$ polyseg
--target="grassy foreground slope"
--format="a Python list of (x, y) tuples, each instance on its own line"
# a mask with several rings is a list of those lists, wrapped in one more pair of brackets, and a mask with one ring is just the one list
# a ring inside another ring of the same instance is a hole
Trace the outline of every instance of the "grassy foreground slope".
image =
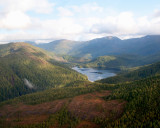
[(0, 97), (0, 101), (2, 101), (29, 93), (54, 87), (58, 87), (65, 86), (65, 85), (78, 80), (86, 80), (88, 79), (84, 76), (76, 72), (71, 69), (60, 64), (54, 60), (54, 57), (49, 56), (45, 51), (39, 48), (38, 48), (26, 43), (9, 43), (11, 44), (0, 45)]

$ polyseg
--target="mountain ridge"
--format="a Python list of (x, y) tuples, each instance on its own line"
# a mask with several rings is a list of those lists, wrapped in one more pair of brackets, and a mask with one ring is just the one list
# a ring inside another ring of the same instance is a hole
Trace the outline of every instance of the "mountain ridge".
[(51, 43), (33, 44), (36, 46), (42, 48), (46, 50), (51, 51), (57, 54), (65, 54), (70, 55), (76, 57), (82, 57), (88, 55), (89, 55), (93, 58), (100, 57), (98, 56), (113, 55), (128, 54), (141, 55), (143, 56), (155, 54), (159, 51), (160, 45), (160, 35), (147, 35), (147, 36), (122, 40), (120, 38), (113, 36), (108, 36), (100, 38), (93, 39), (88, 41), (76, 41), (68, 40), (62, 39), (64, 40), (58, 40), (50, 42)]

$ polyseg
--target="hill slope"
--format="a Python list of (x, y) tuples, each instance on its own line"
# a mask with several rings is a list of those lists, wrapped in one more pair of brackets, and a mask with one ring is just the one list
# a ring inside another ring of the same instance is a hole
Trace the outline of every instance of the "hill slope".
[(134, 55), (118, 55), (120, 56), (116, 55), (118, 56), (101, 56), (96, 58), (89, 62), (84, 64), (85, 67), (99, 68), (108, 69), (124, 70), (127, 68), (128, 68), (141, 65), (142, 63), (143, 65), (143, 62), (139, 56), (138, 57)]
[(11, 44), (0, 45), (0, 97), (0, 101), (1, 101), (12, 98), (18, 96), (33, 92), (50, 88), (55, 87), (65, 86), (65, 85), (78, 80), (86, 80), (88, 79), (84, 76), (68, 68), (57, 62), (43, 50), (26, 43), (9, 43)]
[[(57, 88), (31, 94), (23, 96), (4, 102), (0, 104), (0, 127), (15, 126), (15, 128), (24, 127), (24, 128), (33, 127), (43, 127), (48, 128), (53, 127), (60, 128), (65, 127), (69, 128), (71, 127), (75, 128), (80, 127), (84, 127), (88, 128), (93, 127), (97, 128), (101, 127), (110, 128), (125, 128), (150, 127), (160, 127), (160, 97), (160, 76), (155, 76), (149, 78), (128, 83), (124, 83), (115, 85), (104, 85), (97, 83), (86, 83), (87, 86), (79, 87), (75, 87)], [(87, 125), (84, 124), (84, 122), (87, 122)]]
[(117, 75), (117, 76), (112, 77), (100, 80), (97, 82), (106, 83), (120, 83), (130, 81), (138, 80), (143, 79), (148, 77), (157, 76), (155, 75), (160, 75), (160, 62), (156, 62), (158, 63), (150, 64), (152, 65), (143, 66), (140, 68), (134, 71), (129, 72)]
[(74, 49), (70, 52), (71, 55), (80, 57), (83, 56), (87, 55), (88, 54), (92, 56), (94, 58), (99, 56), (110, 55), (119, 53), (120, 48), (122, 48), (119, 46), (123, 45), (121, 40), (119, 38), (115, 37), (102, 37), (104, 38), (99, 38), (88, 41), (85, 42), (84, 45), (81, 46)]
[(31, 43), (33, 45), (37, 47), (39, 47), (45, 49), (45, 50), (53, 52), (57, 54), (67, 54), (76, 47), (78, 47), (82, 44), (84, 43), (82, 42), (67, 40), (61, 39), (63, 40), (56, 40), (49, 43), (43, 43), (39, 44)]
[(129, 68), (145, 65), (154, 63), (160, 60), (160, 55), (159, 53), (155, 54), (146, 56), (130, 55), (127, 55), (123, 54), (123, 55), (101, 56), (91, 60), (91, 61), (83, 63), (85, 64), (80, 64), (84, 67), (98, 68), (109, 69), (128, 70), (127, 69)]
[(116, 120), (111, 123), (109, 123), (110, 121), (107, 123), (104, 121), (98, 123), (104, 123), (104, 126), (107, 128), (129, 128), (127, 127), (134, 128), (138, 128), (142, 127), (144, 128), (151, 127), (155, 128), (160, 126), (160, 101), (160, 76), (153, 76), (155, 77), (150, 77), (145, 79), (136, 81), (129, 83), (125, 83), (118, 85), (117, 84), (117, 89), (113, 90), (112, 95), (108, 96), (104, 99), (109, 100), (122, 99), (128, 102), (125, 108), (125, 112), (123, 114), (120, 118)]

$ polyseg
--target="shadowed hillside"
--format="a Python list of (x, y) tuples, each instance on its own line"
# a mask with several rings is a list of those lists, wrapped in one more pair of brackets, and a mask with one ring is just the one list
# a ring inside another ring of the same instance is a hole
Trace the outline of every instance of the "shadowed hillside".
[(11, 43), (4, 45), (0, 45), (0, 78), (1, 76), (0, 83), (0, 101), (1, 101), (12, 98), (18, 96), (24, 95), (24, 94), (33, 92), (50, 88), (55, 87), (62, 87), (71, 82), (73, 82), (77, 80), (86, 80), (88, 79), (84, 76), (61, 64), (54, 60), (54, 57), (53, 57), (49, 55), (43, 50), (39, 48), (37, 48), (29, 44), (23, 43)]

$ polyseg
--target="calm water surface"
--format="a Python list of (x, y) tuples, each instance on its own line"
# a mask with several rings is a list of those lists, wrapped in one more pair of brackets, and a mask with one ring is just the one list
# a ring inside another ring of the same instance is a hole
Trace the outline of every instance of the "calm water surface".
[(91, 82), (98, 80), (109, 77), (114, 76), (117, 74), (112, 70), (103, 70), (99, 69), (87, 68), (83, 68), (73, 67), (72, 69), (76, 70), (76, 71), (85, 75), (88, 77), (88, 80), (93, 81)]

